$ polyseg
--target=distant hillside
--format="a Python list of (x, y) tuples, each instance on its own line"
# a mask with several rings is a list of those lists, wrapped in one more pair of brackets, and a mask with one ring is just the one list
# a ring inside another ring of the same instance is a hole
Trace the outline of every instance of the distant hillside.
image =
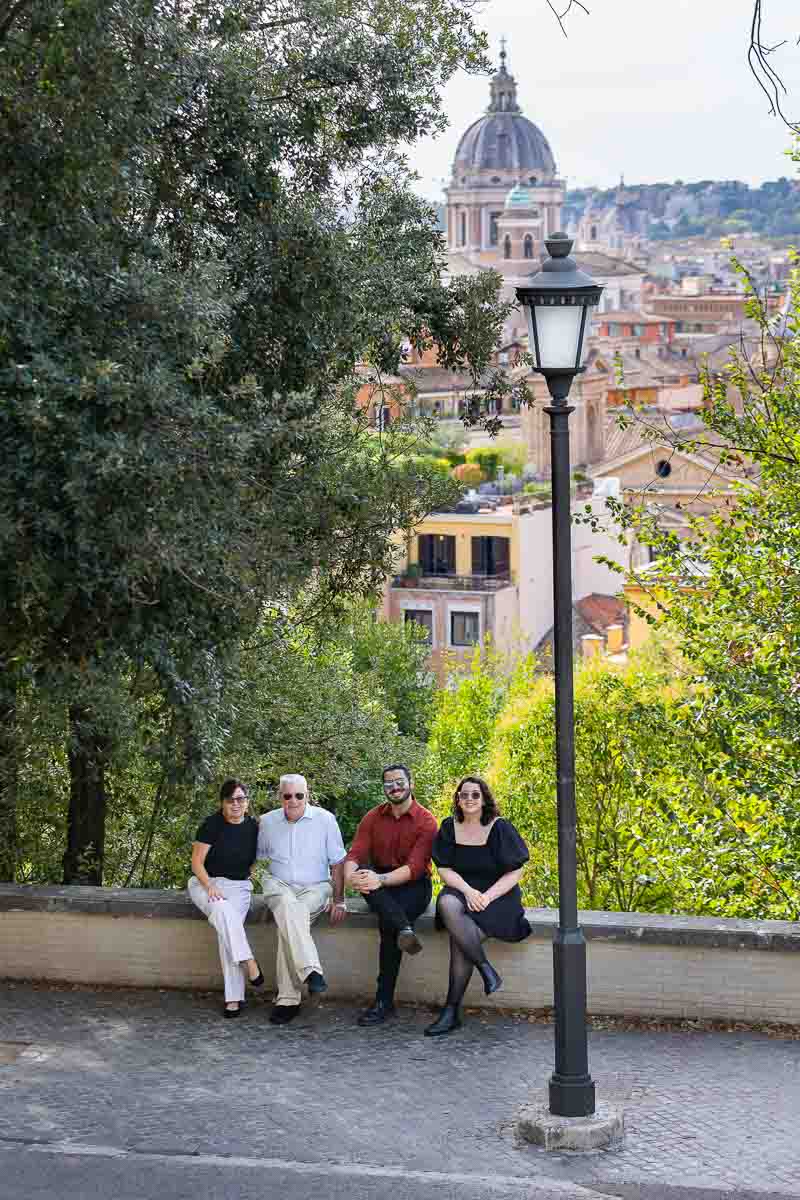
[(704, 181), (687, 184), (683, 182), (633, 185), (604, 190), (596, 189), (575, 189), (567, 192), (564, 216), (565, 223), (579, 221), (588, 205), (597, 213), (607, 212), (618, 204), (628, 216), (627, 225), (636, 227), (649, 238), (660, 239), (694, 236), (717, 237), (749, 230), (766, 236), (781, 237), (800, 233), (800, 182), (783, 177), (754, 188), (740, 181)]

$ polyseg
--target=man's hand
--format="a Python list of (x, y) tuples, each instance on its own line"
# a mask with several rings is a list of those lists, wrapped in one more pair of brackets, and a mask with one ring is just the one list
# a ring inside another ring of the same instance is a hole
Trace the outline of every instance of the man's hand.
[(212, 883), (207, 888), (207, 894), (210, 900), (214, 901), (217, 900), (224, 900), (225, 898), (224, 894), (217, 886)]
[(342, 904), (337, 904), (331, 901), (329, 908), (329, 917), (331, 925), (338, 925), (347, 917), (347, 908)]
[(477, 889), (470, 887), (464, 893), (469, 911), (482, 911), (487, 907), (489, 902), (484, 895)]
[(382, 884), (376, 872), (368, 869), (362, 869), (355, 872), (351, 880), (351, 885), (358, 891), (363, 894), (376, 890), (382, 886)]

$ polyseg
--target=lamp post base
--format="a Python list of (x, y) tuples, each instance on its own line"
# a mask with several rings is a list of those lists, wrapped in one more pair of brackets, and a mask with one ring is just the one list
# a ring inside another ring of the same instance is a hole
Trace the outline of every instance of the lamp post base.
[(549, 1091), (550, 1111), (554, 1116), (572, 1118), (592, 1116), (596, 1112), (595, 1085), (590, 1076), (565, 1078), (554, 1073), (549, 1080)]
[(520, 1111), (516, 1120), (516, 1132), (526, 1141), (550, 1151), (591, 1151), (621, 1144), (624, 1136), (624, 1120), (623, 1111), (601, 1103), (593, 1115), (578, 1117), (555, 1116), (545, 1104), (526, 1106)]

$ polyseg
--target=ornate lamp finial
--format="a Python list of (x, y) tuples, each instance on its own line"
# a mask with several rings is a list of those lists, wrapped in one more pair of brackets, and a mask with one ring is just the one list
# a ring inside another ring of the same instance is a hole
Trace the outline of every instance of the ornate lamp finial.
[(506, 53), (506, 47), (507, 43), (505, 35), (502, 35), (500, 45), (501, 45), (500, 52), (500, 70), (505, 72), (507, 54)]

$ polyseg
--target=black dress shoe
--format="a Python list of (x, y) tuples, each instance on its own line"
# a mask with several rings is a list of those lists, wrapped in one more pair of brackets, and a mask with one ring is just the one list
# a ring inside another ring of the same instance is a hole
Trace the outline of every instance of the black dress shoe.
[[(248, 976), (248, 982), (251, 987), (258, 989), (264, 985), (265, 979), (260, 967), (256, 977), (251, 979)], [(256, 964), (258, 966), (257, 961)]]
[(445, 1005), (436, 1021), (424, 1029), (424, 1035), (432, 1037), (444, 1035), (452, 1032), (462, 1026), (462, 1022), (459, 1011), (458, 1006), (454, 1005)]
[(403, 951), (414, 956), (422, 950), (422, 944), (411, 926), (407, 926), (398, 933), (397, 940), (398, 947)]
[(229, 1009), (225, 1006), (223, 1006), (223, 1015), (225, 1019), (231, 1019), (238, 1018), (240, 1015), (242, 1007), (240, 1003), (236, 1009)]
[(485, 993), (487, 996), (498, 990), (502, 987), (503, 980), (489, 962), (486, 961), (478, 967), (479, 972), (483, 980)]
[(273, 1007), (269, 1020), (271, 1024), (279, 1025), (286, 1024), (293, 1020), (299, 1013), (301, 1006), (299, 1005), (277, 1005)]
[(312, 971), (305, 979), (309, 993), (313, 995), (322, 993), (327, 991), (328, 985), (323, 975), (317, 971)]
[(373, 1005), (359, 1016), (357, 1024), (363, 1027), (377, 1025), (396, 1015), (396, 1010), (394, 1005), (388, 1005), (381, 1001), (376, 1001)]

